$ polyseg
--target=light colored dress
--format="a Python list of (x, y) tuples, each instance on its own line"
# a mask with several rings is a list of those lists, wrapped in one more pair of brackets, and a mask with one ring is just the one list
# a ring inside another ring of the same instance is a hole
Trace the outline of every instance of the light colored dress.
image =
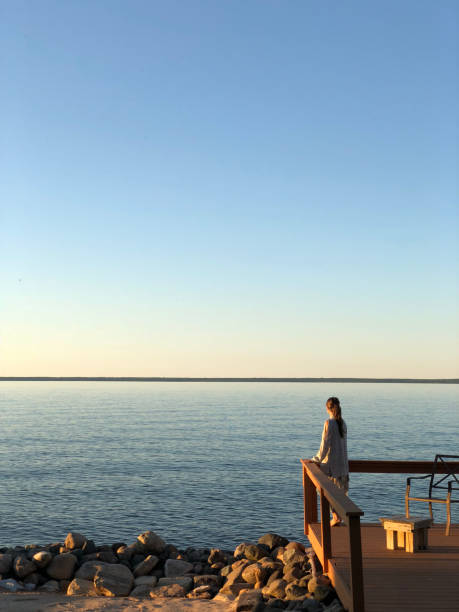
[(322, 471), (338, 486), (347, 492), (349, 480), (349, 470), (347, 448), (347, 427), (343, 420), (343, 437), (340, 436), (338, 423), (333, 417), (325, 421), (323, 430), (321, 443), (319, 451), (312, 459), (312, 461), (320, 463)]

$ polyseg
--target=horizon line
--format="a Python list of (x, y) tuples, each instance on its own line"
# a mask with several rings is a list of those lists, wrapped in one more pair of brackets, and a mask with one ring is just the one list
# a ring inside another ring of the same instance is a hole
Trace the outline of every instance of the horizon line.
[(32, 382), (36, 381), (41, 382), (260, 382), (331, 383), (394, 383), (449, 384), (459, 384), (459, 378), (381, 378), (371, 377), (367, 378), (361, 377), (240, 377), (128, 377), (120, 376), (112, 377), (94, 376), (90, 377), (78, 376), (64, 376), (60, 377), (54, 376), (27, 376), (21, 377), (17, 376), (0, 376), (0, 382)]

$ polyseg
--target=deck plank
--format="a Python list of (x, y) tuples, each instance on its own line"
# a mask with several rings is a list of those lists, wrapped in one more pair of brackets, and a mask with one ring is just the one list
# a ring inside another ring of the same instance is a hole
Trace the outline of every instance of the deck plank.
[[(453, 536), (444, 536), (444, 526), (436, 525), (429, 530), (429, 549), (411, 554), (401, 550), (390, 551), (386, 549), (385, 532), (381, 525), (369, 524), (362, 524), (361, 529), (365, 599), (365, 612), (397, 612), (450, 611), (458, 608), (459, 596), (459, 526), (453, 526)], [(345, 527), (332, 528), (332, 546), (333, 556), (332, 563), (341, 576), (348, 581), (350, 564), (347, 531)], [(315, 537), (320, 539), (320, 523), (315, 523), (310, 525)]]

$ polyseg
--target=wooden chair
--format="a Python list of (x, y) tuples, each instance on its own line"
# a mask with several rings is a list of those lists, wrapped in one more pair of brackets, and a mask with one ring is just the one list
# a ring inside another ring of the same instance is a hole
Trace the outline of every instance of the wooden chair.
[[(409, 507), (409, 501), (415, 501), (428, 502), (430, 515), (433, 523), (433, 514), (432, 503), (441, 503), (446, 504), (447, 521), (446, 524), (446, 535), (450, 535), (451, 529), (451, 503), (459, 503), (459, 495), (457, 499), (452, 499), (453, 491), (459, 491), (459, 481), (454, 471), (454, 467), (450, 465), (453, 461), (456, 465), (459, 459), (459, 455), (436, 455), (434, 460), (432, 473), (421, 476), (414, 476), (407, 478), (405, 501), (406, 517), (410, 518)], [(411, 481), (416, 479), (430, 479), (428, 497), (416, 497), (410, 496)], [(436, 497), (445, 494), (441, 492), (446, 490), (446, 497)]]

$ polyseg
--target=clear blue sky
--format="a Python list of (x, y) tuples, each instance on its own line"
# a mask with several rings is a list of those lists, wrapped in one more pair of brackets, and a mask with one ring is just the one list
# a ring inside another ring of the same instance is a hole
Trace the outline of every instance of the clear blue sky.
[(231, 1), (3, 0), (1, 7), (1, 274), (0, 368), (2, 375), (325, 376), (458, 376), (458, 340), (457, 73), (458, 4), (454, 1)]

